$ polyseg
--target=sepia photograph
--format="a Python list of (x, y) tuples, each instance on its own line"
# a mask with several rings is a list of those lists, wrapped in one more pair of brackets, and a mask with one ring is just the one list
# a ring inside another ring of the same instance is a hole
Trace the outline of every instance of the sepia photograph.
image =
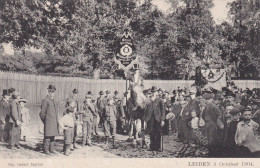
[[(260, 162), (238, 162), (243, 158), (260, 158), (260, 5), (260, 0), (0, 0), (0, 155), (1, 160), (8, 160), (24, 159), (28, 160), (40, 159), (40, 162), (15, 163), (11, 161), (5, 166), (10, 167), (42, 167), (50, 160), (93, 159), (130, 159), (137, 164), (141, 159), (190, 158), (193, 162), (186, 162), (185, 167), (223, 167), (227, 166), (260, 167)], [(202, 162), (206, 159), (219, 159), (236, 158), (237, 162), (224, 163)]]

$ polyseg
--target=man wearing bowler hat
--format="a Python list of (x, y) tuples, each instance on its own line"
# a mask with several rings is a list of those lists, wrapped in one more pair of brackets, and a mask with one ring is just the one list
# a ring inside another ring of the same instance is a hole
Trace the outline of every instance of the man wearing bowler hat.
[(9, 101), (10, 95), (7, 89), (3, 90), (2, 98), (0, 102), (0, 141), (4, 142), (8, 142), (9, 140), (9, 128), (10, 108), (10, 103)]
[(153, 154), (156, 155), (156, 152), (160, 150), (161, 145), (161, 141), (162, 127), (164, 126), (165, 116), (165, 110), (163, 102), (159, 97), (158, 99), (158, 90), (156, 86), (153, 86), (151, 90), (152, 91), (152, 95), (150, 103), (147, 104), (146, 112), (145, 113), (144, 118), (145, 126), (147, 122), (147, 125), (149, 130), (150, 136), (150, 150), (153, 151)]
[(100, 97), (97, 98), (97, 106), (98, 112), (100, 119), (100, 124), (103, 124), (104, 119), (102, 117), (103, 110), (105, 107), (106, 103), (105, 94), (104, 96), (104, 91), (100, 91), (99, 93)]
[(57, 136), (59, 134), (58, 129), (58, 111), (57, 111), (54, 99), (56, 88), (54, 85), (49, 85), (48, 89), (47, 87), (48, 93), (47, 97), (42, 100), (41, 109), (40, 114), (39, 114), (42, 121), (44, 125), (44, 142), (43, 140), (44, 148), (44, 153), (48, 155), (52, 154), (51, 153), (55, 154), (57, 153), (55, 150), (55, 136)]

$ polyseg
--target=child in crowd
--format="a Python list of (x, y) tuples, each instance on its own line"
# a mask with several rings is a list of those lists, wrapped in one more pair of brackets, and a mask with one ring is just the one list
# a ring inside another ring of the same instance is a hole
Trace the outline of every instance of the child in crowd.
[(192, 141), (191, 146), (193, 147), (197, 147), (197, 146), (199, 142), (199, 137), (195, 137), (199, 135), (200, 135), (199, 132), (199, 118), (197, 116), (197, 112), (194, 110), (192, 110), (191, 113), (192, 120), (191, 121), (191, 125), (192, 131), (191, 135), (192, 133), (191, 137)]
[(253, 121), (252, 118), (252, 109), (249, 107), (248, 107), (244, 109), (242, 113), (243, 121), (241, 121), (238, 123), (236, 132), (235, 137), (235, 141), (236, 143), (239, 147), (239, 153), (238, 151), (240, 157), (259, 157), (260, 151), (260, 143), (259, 128), (259, 124)]
[(69, 105), (66, 110), (67, 114), (62, 117), (59, 122), (60, 127), (64, 130), (64, 148), (63, 146), (64, 154), (67, 156), (69, 156), (70, 152), (70, 148), (73, 141), (74, 131), (74, 124), (75, 126), (73, 115), (73, 111), (74, 113), (76, 103), (74, 99), (70, 98), (67, 101), (68, 105)]
[(30, 114), (29, 109), (25, 107), (27, 100), (23, 98), (21, 98), (20, 97), (19, 102), (21, 109), (22, 120), (21, 129), (21, 141), (22, 139), (25, 143), (26, 142), (29, 135), (28, 125), (30, 122)]

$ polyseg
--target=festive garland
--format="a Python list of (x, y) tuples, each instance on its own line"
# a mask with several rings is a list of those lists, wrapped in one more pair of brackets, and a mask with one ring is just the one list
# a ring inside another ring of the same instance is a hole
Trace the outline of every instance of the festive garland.
[(221, 76), (216, 80), (214, 81), (212, 81), (206, 80), (210, 83), (215, 83), (221, 79), (224, 75), (225, 72), (223, 72)]

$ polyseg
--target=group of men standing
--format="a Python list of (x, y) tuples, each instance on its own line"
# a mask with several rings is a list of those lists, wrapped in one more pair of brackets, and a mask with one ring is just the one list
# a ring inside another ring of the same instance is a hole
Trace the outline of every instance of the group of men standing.
[(3, 91), (2, 98), (0, 102), (0, 140), (3, 142), (9, 143), (9, 148), (12, 149), (16, 148), (20, 149), (21, 147), (19, 143), (21, 136), (21, 131), (22, 119), (21, 108), (19, 103), (20, 97), (19, 92), (14, 89), (15, 88), (11, 88), (9, 89), (4, 89)]

